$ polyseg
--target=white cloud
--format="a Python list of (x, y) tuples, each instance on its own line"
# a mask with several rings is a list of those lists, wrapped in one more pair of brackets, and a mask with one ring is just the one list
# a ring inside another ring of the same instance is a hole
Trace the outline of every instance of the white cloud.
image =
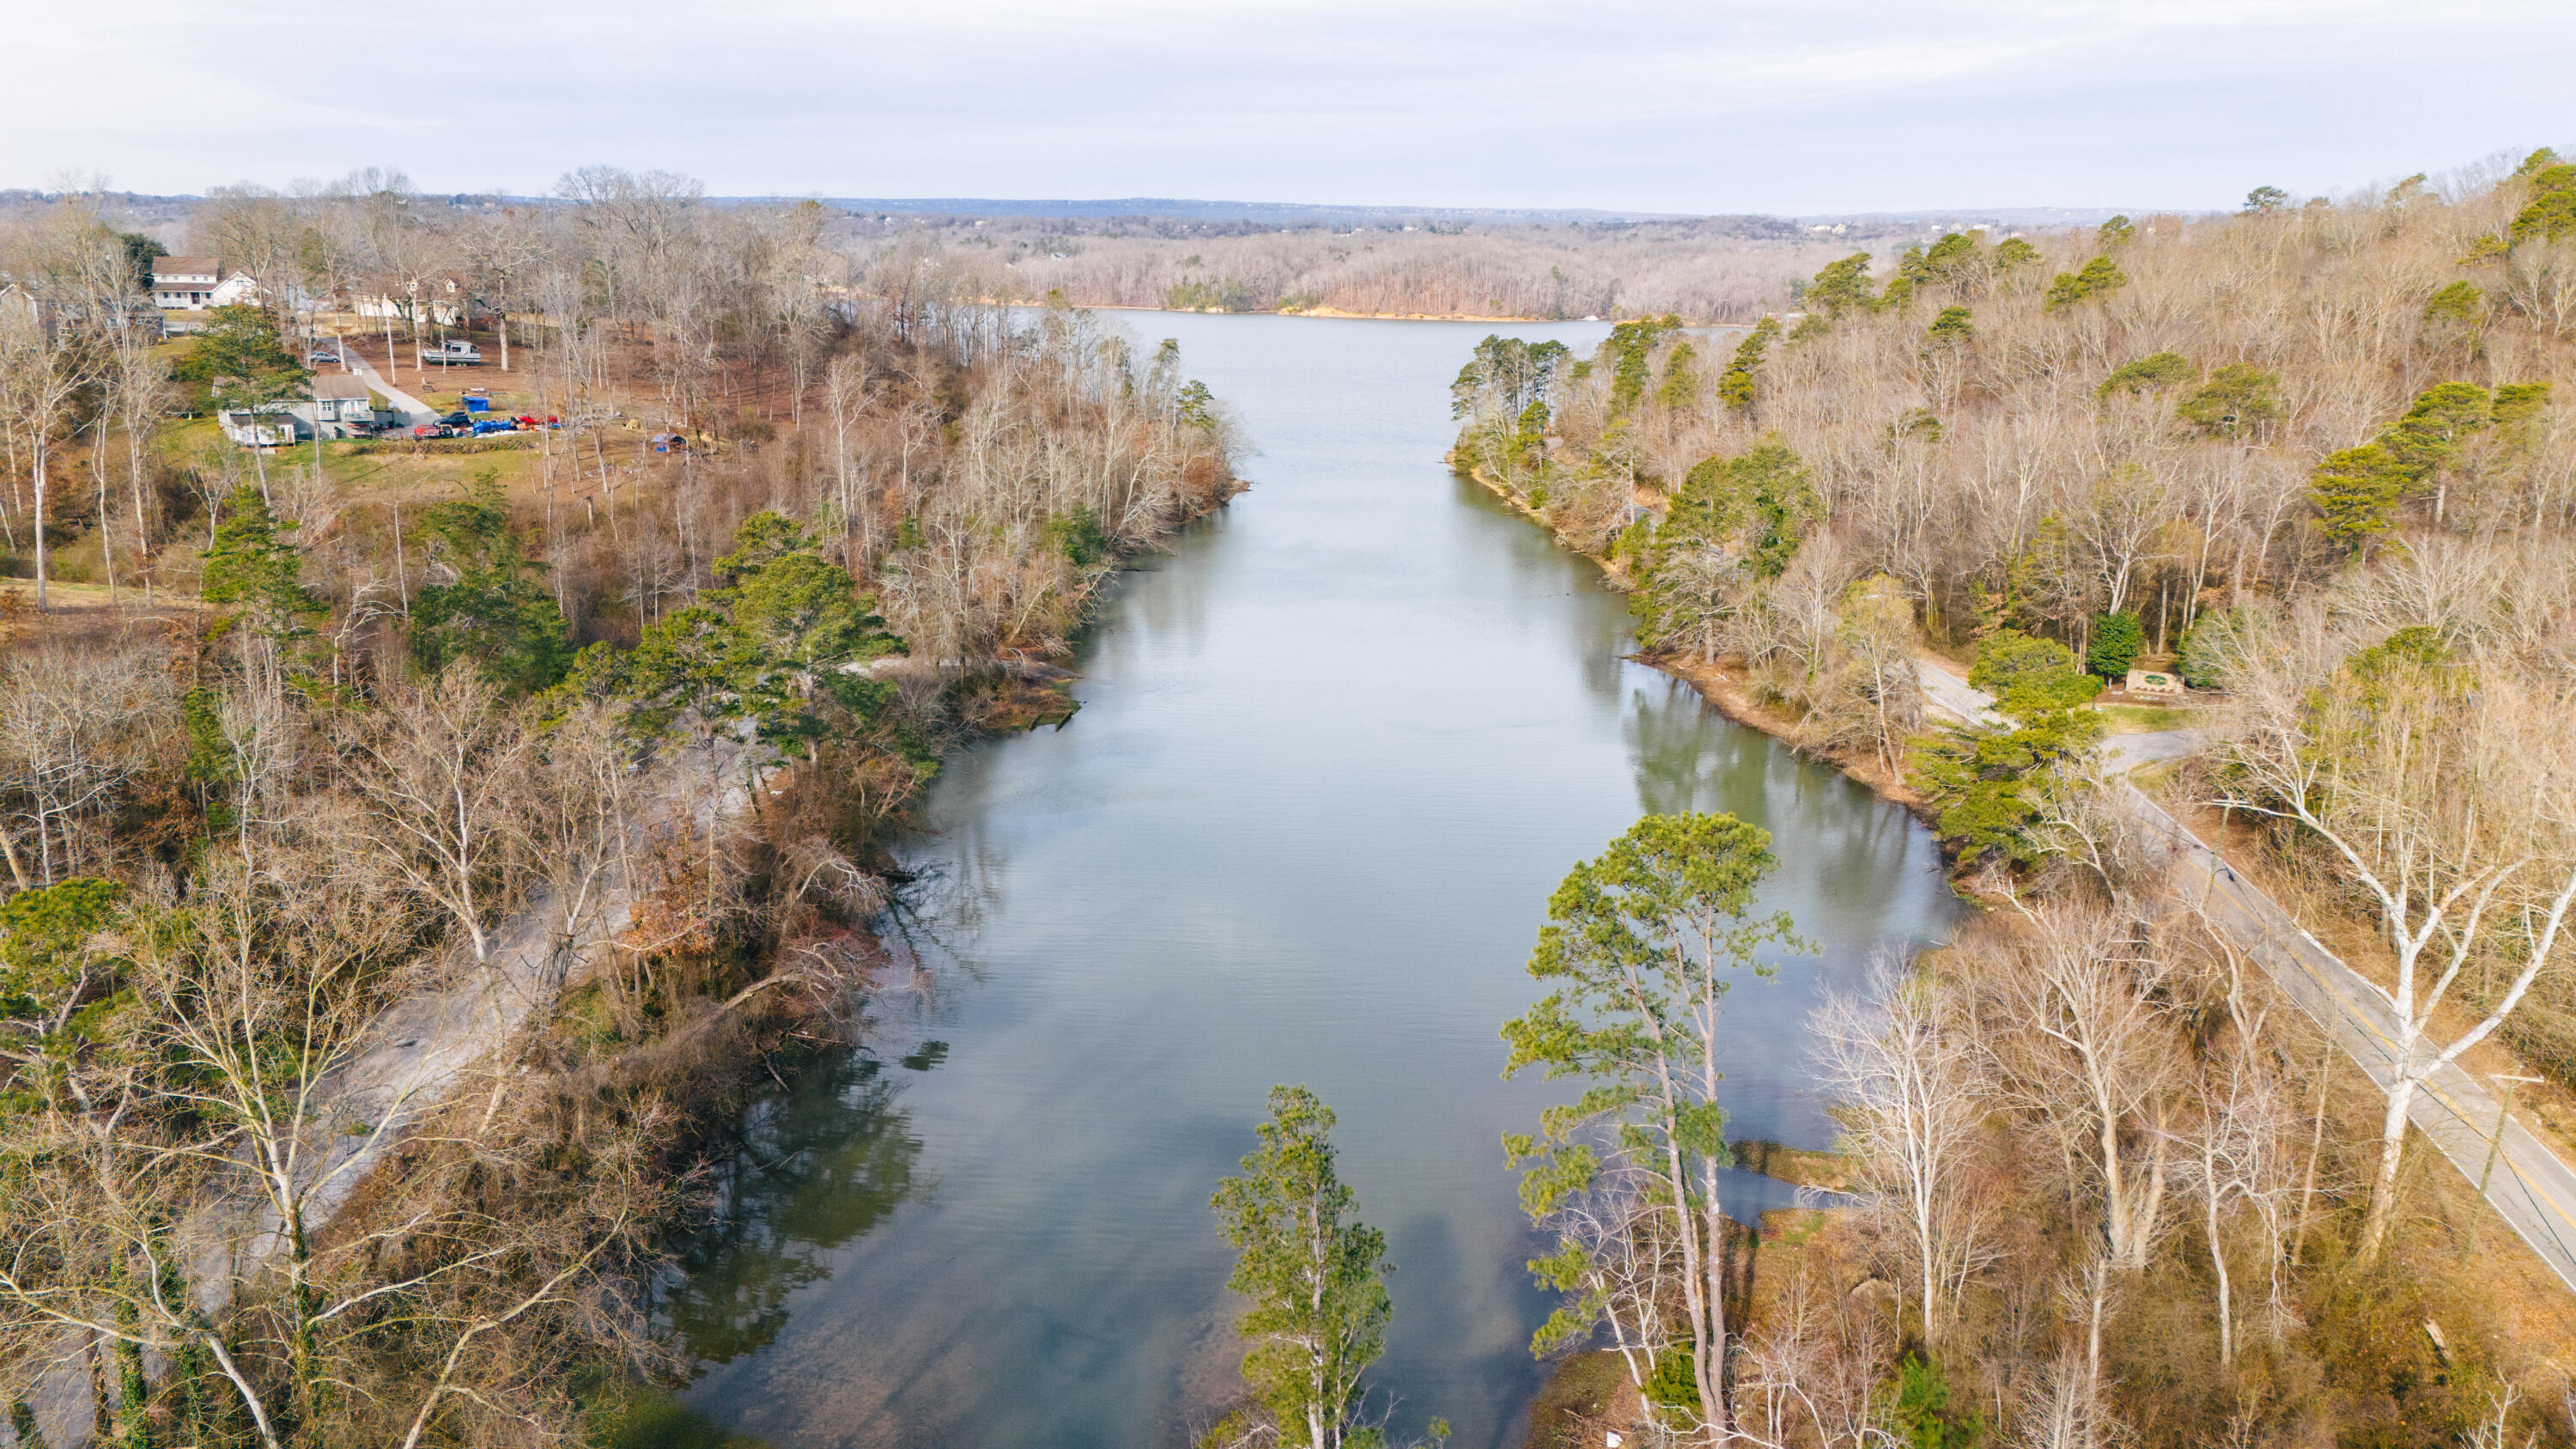
[(435, 188), (544, 190), (563, 169), (596, 160), (690, 171), (719, 193), (1080, 196), (1149, 194), (1341, 201), (1807, 211), (1969, 204), (2220, 205), (2262, 180), (2309, 191), (2567, 138), (2556, 63), (2576, 40), (2570, 6), (2484, 0), (2434, 7), (2391, 0), (2161, 0), (2153, 2), (1893, 0), (1424, 4), (1323, 0), (894, 3), (758, 0), (728, 6), (541, 0), (446, 30), (423, 19), (381, 26), (321, 0), (246, 0), (226, 7), (131, 0), (109, 7), (54, 6), (18, 18), (16, 92), (0, 120), (0, 185), (38, 184), (60, 170), (107, 171), (120, 185), (167, 192), (247, 178), (279, 183), (386, 163)]

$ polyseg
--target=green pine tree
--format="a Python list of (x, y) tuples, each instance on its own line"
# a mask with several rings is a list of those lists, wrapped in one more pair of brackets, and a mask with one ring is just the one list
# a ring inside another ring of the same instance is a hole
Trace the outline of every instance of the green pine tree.
[(1808, 311), (1830, 318), (1838, 318), (1850, 312), (1871, 310), (1878, 303), (1869, 276), (1871, 256), (1865, 252), (1856, 252), (1827, 265), (1804, 287), (1800, 300)]
[(2189, 382), (2197, 376), (2197, 370), (2187, 358), (2176, 352), (2162, 351), (2130, 362), (2114, 370), (2096, 389), (2096, 397), (2108, 397), (2116, 392), (2134, 395), (2149, 391), (2166, 391)]
[(2532, 197), (2508, 226), (2506, 233), (2512, 243), (2558, 240), (2576, 232), (2576, 165), (2553, 162), (2528, 175)]
[(2332, 453), (2313, 470), (2309, 494), (2319, 511), (2321, 532), (2338, 547), (2355, 552), (2390, 529), (2407, 476), (2383, 446), (2371, 444)]
[(1995, 254), (1995, 267), (1998, 272), (2008, 273), (2039, 264), (2043, 258), (2036, 248), (2024, 238), (2013, 236), (1998, 244)]
[(1241, 1160), (1242, 1176), (1223, 1179), (1210, 1202), (1238, 1259), (1228, 1287), (1251, 1302), (1237, 1326), (1250, 1345), (1241, 1370), (1275, 1421), (1280, 1442), (1315, 1449), (1357, 1449), (1377, 1436), (1355, 1424), (1365, 1371), (1382, 1353), (1392, 1305), (1382, 1278), (1389, 1270), (1383, 1233), (1350, 1219), (1357, 1197), (1338, 1177), (1330, 1134), (1336, 1119), (1330, 1108), (1303, 1086), (1278, 1086), (1269, 1094), (1270, 1119), (1257, 1129), (1261, 1145)]
[(2427, 302), (2424, 314), (2426, 320), (2473, 324), (2482, 319), (2486, 310), (2485, 294), (2477, 285), (2464, 280), (2452, 282), (2433, 293)]
[(520, 695), (549, 689), (563, 677), (572, 655), (567, 622), (541, 577), (544, 566), (526, 557), (496, 481), (488, 474), (479, 479), (469, 498), (434, 505), (424, 516), (423, 527), (432, 567), (448, 575), (448, 581), (422, 589), (413, 600), (409, 640), (416, 664), (435, 675), (457, 660), (470, 661), (493, 685)]
[(2143, 625), (2135, 612), (2123, 610), (2099, 616), (2092, 630), (2086, 658), (2091, 672), (2107, 681), (2122, 680), (2145, 645)]
[(1554, 893), (1528, 969), (1551, 993), (1502, 1029), (1511, 1050), (1505, 1076), (1537, 1066), (1551, 1079), (1582, 1078), (1587, 1086), (1576, 1102), (1543, 1111), (1540, 1133), (1507, 1135), (1504, 1148), (1515, 1165), (1527, 1164), (1520, 1196), (1533, 1216), (1544, 1217), (1596, 1178), (1607, 1151), (1643, 1177), (1665, 1212), (1683, 1291), (1673, 1349), (1687, 1354), (1691, 1397), (1721, 1432), (1729, 1425), (1723, 1388), (1733, 1332), (1718, 1282), (1729, 1229), (1721, 1186), (1733, 1156), (1726, 1140), (1721, 1061), (1728, 1048), (1723, 1004), (1742, 971), (1768, 976), (1773, 953), (1812, 953), (1785, 913), (1760, 913), (1756, 892), (1777, 863), (1768, 833), (1729, 814), (1691, 813), (1645, 816), (1595, 859), (1577, 863)]
[(1658, 402), (1668, 411), (1677, 412), (1686, 411), (1697, 394), (1696, 351), (1688, 341), (1677, 341), (1667, 353), (1663, 379), (1658, 392)]
[(2042, 792), (2083, 760), (2102, 735), (2100, 715), (2080, 707), (2101, 692), (2102, 682), (2086, 673), (2071, 651), (2054, 642), (2003, 629), (1985, 641), (1970, 676), (1971, 683), (1994, 694), (2005, 723), (1948, 729), (1914, 747), (1912, 779), (1936, 808), (1936, 828), (1966, 862), (1993, 855), (2024, 865), (2040, 859), (2041, 845), (2032, 832)]
[(1781, 334), (1781, 326), (1776, 318), (1763, 317), (1740, 343), (1727, 369), (1720, 377), (1718, 391), (1721, 402), (1732, 411), (1740, 414), (1750, 412), (1755, 400), (1757, 374), (1764, 361), (1769, 344)]
[(2278, 419), (2282, 414), (2278, 374), (2260, 370), (2249, 364), (2231, 363), (2215, 369), (2204, 384), (2177, 404), (2177, 415), (2209, 433), (2231, 436)]
[(2129, 279), (2107, 255), (2094, 256), (2077, 272), (2057, 274), (2047, 295), (2046, 304), (2050, 310), (2061, 310), (2127, 285)]
[(229, 495), (210, 548), (205, 552), (200, 594), (207, 602), (235, 606), (236, 621), (271, 639), (283, 640), (311, 634), (307, 621), (328, 615), (328, 605), (300, 581), (302, 556), (291, 537), (297, 525), (279, 521), (256, 486), (244, 482)]

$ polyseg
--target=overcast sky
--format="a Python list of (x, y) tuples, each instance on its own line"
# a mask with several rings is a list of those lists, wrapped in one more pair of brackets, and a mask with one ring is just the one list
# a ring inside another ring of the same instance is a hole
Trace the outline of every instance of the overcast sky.
[(9, 28), (13, 63), (0, 100), (0, 186), (50, 186), (73, 172), (141, 192), (189, 192), (240, 180), (281, 186), (374, 164), (404, 169), (424, 190), (545, 192), (566, 169), (594, 162), (687, 172), (716, 194), (1066, 198), (1145, 196), (1342, 203), (1796, 213), (2033, 205), (2216, 208), (2266, 183), (2306, 196), (2576, 139), (2576, 5), (2566, 0), (1989, 0), (1699, 0), (1695, 3), (1425, 3), (1421, 0), (692, 0), (557, 0), (393, 8), (317, 0), (20, 0)]

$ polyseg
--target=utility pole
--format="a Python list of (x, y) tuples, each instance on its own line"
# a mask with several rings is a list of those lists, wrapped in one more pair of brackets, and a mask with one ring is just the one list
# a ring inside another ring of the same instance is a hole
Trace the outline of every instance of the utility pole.
[(2493, 1172), (2500, 1154), (2503, 1134), (2509, 1121), (2511, 1104), (2518, 1085), (2544, 1080), (2537, 1077), (2497, 1073), (2491, 1079), (2504, 1085), (2495, 1128), (2490, 1140), (2490, 1147), (2478, 1181), (2477, 1193), (2462, 1247), (2462, 1260), (2466, 1260), (2474, 1254), (2476, 1239)]

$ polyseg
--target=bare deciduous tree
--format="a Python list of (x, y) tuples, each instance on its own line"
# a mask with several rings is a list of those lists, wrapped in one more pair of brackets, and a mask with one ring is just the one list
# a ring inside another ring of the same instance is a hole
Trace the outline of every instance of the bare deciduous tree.
[(1912, 1263), (1926, 1338), (1936, 1347), (1945, 1342), (1967, 1280), (1995, 1254), (1987, 1233), (1990, 1205), (1981, 1198), (1977, 1160), (1992, 1089), (1989, 1058), (1965, 1007), (1934, 977), (1880, 971), (1867, 998), (1831, 997), (1814, 1022), (1820, 1075), (1844, 1129), (1843, 1150), (1856, 1160), (1872, 1213), (1891, 1219)]
[[(2242, 679), (2227, 751), (2244, 784), (2222, 802), (2232, 808), (2298, 822), (2331, 852), (2343, 875), (2371, 906), (2393, 959), (2383, 995), (2395, 1033), (2395, 1059), (2361, 1255), (2374, 1260), (2387, 1243), (2412, 1099), (2430, 1077), (2500, 1029), (2554, 958), (2576, 899), (2576, 756), (2570, 755), (2564, 723), (2576, 703), (2565, 692), (2494, 669), (2476, 675), (2428, 642), (2347, 661), (2348, 641), (2311, 617), (2279, 632), (2285, 643)], [(2470, 966), (2491, 955), (2512, 963), (2467, 1028), (2441, 1041), (2436, 1022)]]
[(504, 870), (514, 839), (513, 824), (524, 802), (522, 774), (528, 743), (523, 726), (473, 666), (460, 662), (429, 683), (392, 690), (378, 712), (354, 722), (343, 739), (349, 782), (361, 804), (359, 844), (421, 899), (444, 912), (466, 933), (476, 961), (488, 959), (497, 913), (509, 899)]
[(2021, 1038), (2005, 1045), (2011, 1076), (2027, 1107), (2065, 1130), (2101, 1203), (2103, 1253), (2121, 1271), (2141, 1270), (2162, 1224), (2167, 1145), (2155, 1129), (2170, 1108), (2165, 1093), (2177, 1064), (2175, 1045), (2133, 925), (2115, 916), (2050, 904), (2033, 912), (2033, 932), (2020, 951), (2020, 969), (2002, 973), (1996, 986)]
[[(107, 851), (85, 830), (114, 803), (117, 793), (152, 764), (172, 697), (167, 672), (141, 649), (71, 647), (27, 651), (0, 662), (0, 851), (20, 889), (53, 882), (104, 861)], [(22, 858), (13, 822), (24, 822), (31, 848)]]

